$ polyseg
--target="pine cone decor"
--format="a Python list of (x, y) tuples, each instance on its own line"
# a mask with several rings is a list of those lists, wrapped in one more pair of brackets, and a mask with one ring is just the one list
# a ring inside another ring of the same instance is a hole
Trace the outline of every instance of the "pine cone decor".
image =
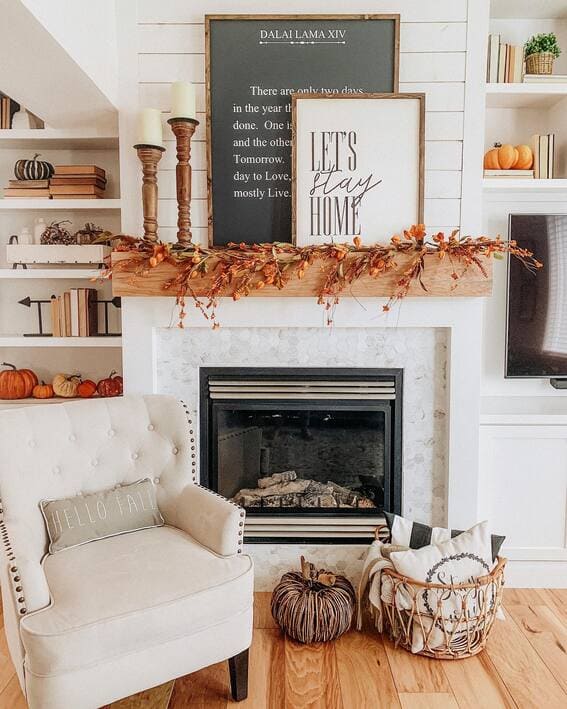
[(75, 233), (76, 243), (80, 245), (87, 245), (92, 243), (106, 232), (103, 228), (92, 223), (87, 222), (84, 227)]
[(52, 222), (44, 231), (41, 236), (40, 241), (42, 245), (71, 245), (77, 243), (76, 236), (71, 234), (68, 229), (62, 226), (64, 224), (70, 223), (69, 219), (58, 222)]

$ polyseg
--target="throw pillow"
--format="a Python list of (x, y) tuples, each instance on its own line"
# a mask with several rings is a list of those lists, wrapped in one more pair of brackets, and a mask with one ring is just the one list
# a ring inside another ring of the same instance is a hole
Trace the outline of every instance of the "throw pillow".
[[(446, 541), (463, 533), (463, 530), (450, 530), (445, 528), (433, 527), (406, 519), (398, 515), (388, 512), (384, 512), (386, 522), (390, 532), (391, 543), (395, 545), (403, 545), (408, 546), (413, 549), (417, 549), (432, 544), (436, 544)], [(505, 536), (491, 534), (492, 559), (495, 560), (505, 539)]]
[(40, 501), (40, 508), (44, 518), (50, 542), (48, 550), (51, 554), (96, 540), (146, 528), (164, 525), (164, 520), (158, 508), (154, 486), (151, 480), (147, 478), (133, 483), (90, 494), (76, 496), (66, 499)]
[[(407, 551), (392, 552), (390, 558), (396, 571), (403, 576), (417, 581), (435, 584), (454, 585), (471, 582), (490, 573), (493, 567), (491, 541), (487, 522), (483, 522), (449, 540)], [(421, 652), (426, 638), (432, 647), (441, 646), (448, 634), (452, 639), (451, 646), (458, 647), (467, 631), (470, 619), (475, 618), (484, 604), (494, 605), (496, 598), (487, 598), (484, 594), (472, 593), (467, 589), (456, 589), (450, 590), (414, 586), (410, 582), (397, 586), (396, 602), (399, 607), (411, 608), (413, 603), (417, 604), (420, 614), (420, 622), (414, 621), (412, 637), (412, 652)]]

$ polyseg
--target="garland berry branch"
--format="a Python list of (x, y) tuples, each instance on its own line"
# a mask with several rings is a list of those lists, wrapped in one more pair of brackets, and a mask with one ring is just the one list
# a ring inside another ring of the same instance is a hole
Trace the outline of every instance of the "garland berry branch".
[[(393, 304), (407, 296), (413, 283), (428, 291), (422, 276), (433, 259), (449, 259), (452, 267), (450, 277), (453, 281), (452, 291), (457, 287), (459, 279), (471, 268), (478, 269), (484, 277), (489, 277), (485, 266), (486, 258), (503, 259), (505, 254), (518, 259), (528, 270), (535, 272), (543, 266), (530, 251), (519, 247), (516, 242), (483, 236), (459, 238), (457, 229), (447, 236), (442, 231), (427, 238), (425, 226), (419, 223), (391, 238), (389, 243), (362, 245), (360, 237), (355, 237), (352, 244), (336, 243), (298, 247), (288, 243), (231, 243), (224, 247), (204, 247), (194, 243), (164, 243), (123, 235), (113, 237), (115, 252), (125, 252), (133, 255), (109, 266), (102, 275), (110, 278), (113, 272), (126, 271), (134, 278), (143, 278), (164, 262), (174, 266), (178, 273), (163, 284), (164, 294), (175, 294), (179, 308), (179, 326), (183, 327), (188, 297), (215, 329), (219, 327), (217, 312), (220, 297), (229, 295), (235, 301), (269, 285), (283, 291), (292, 279), (302, 279), (310, 268), (319, 265), (324, 275), (316, 301), (328, 311), (328, 324), (332, 322), (331, 312), (347, 289), (364, 275), (376, 279), (397, 268), (396, 257), (402, 255), (411, 257), (396, 281), (394, 290), (382, 310), (389, 311)], [(208, 286), (204, 294), (198, 295), (194, 286), (201, 279), (206, 277)]]

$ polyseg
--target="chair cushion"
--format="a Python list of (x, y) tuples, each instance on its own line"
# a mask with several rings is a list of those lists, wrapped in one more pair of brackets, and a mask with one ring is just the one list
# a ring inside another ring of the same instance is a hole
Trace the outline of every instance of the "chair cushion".
[(26, 654), (26, 669), (37, 675), (50, 675), (85, 667), (151, 646), (156, 646), (184, 636), (188, 636), (251, 609), (253, 596), (253, 579), (252, 562), (248, 556), (219, 557), (176, 528), (167, 526), (148, 529), (97, 541), (44, 558), (44, 568), (52, 597), (51, 606), (22, 618), (21, 634)]

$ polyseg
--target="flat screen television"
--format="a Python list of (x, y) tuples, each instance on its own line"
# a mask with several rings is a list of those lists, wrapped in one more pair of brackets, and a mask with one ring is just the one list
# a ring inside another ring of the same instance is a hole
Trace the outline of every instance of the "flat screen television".
[(567, 214), (544, 215), (540, 214), (511, 214), (509, 220), (509, 238), (516, 241), (520, 247), (529, 249), (544, 266), (533, 274), (514, 258), (509, 258), (508, 265), (506, 378), (558, 378), (567, 377)]

